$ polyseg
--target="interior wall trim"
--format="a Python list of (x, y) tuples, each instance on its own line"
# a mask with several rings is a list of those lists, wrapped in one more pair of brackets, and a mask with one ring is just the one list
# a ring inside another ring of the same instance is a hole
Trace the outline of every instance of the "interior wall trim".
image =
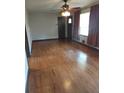
[(54, 38), (52, 39), (46, 39), (34, 40), (31, 42), (36, 42), (45, 41), (54, 40), (58, 40), (58, 38)]
[(82, 45), (92, 49), (99, 52), (99, 48), (98, 48), (88, 45), (85, 44), (75, 40), (72, 41)]

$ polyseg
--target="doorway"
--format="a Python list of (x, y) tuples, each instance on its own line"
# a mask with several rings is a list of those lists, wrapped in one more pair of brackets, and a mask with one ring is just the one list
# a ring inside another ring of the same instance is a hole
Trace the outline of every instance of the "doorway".
[(69, 16), (67, 19), (67, 38), (68, 40), (72, 40), (72, 25), (73, 21), (72, 16)]
[(58, 38), (61, 39), (65, 39), (65, 18), (63, 17), (58, 17)]

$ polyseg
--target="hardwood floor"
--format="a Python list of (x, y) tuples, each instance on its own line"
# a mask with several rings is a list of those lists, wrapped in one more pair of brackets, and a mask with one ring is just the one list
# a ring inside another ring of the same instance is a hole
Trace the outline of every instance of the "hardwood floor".
[(94, 51), (89, 48), (86, 47), (74, 42), (62, 41), (53, 40), (51, 41), (33, 42), (33, 46), (32, 55), (29, 61), (30, 72), (29, 79), (29, 93), (99, 93), (99, 66), (98, 51)]

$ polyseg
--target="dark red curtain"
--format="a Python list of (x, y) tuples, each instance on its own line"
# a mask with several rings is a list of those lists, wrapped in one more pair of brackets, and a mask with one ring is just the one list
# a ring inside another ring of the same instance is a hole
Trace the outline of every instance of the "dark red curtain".
[(91, 7), (90, 15), (89, 28), (88, 42), (86, 42), (90, 45), (94, 46), (95, 47), (99, 47), (99, 5), (96, 5)]
[(72, 30), (73, 28), (72, 33), (72, 39), (75, 40), (79, 40), (79, 30), (80, 16), (80, 8), (74, 8), (73, 11), (73, 24), (72, 28), (73, 26)]

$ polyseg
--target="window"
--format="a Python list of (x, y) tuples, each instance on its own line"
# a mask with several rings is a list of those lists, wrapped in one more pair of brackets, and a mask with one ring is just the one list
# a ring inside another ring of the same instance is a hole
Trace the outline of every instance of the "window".
[(68, 23), (71, 24), (72, 23), (72, 19), (70, 18), (69, 17)]
[(80, 29), (79, 34), (82, 35), (88, 36), (88, 31), (89, 33), (88, 29), (89, 31), (89, 20), (90, 12), (88, 12), (80, 14)]

